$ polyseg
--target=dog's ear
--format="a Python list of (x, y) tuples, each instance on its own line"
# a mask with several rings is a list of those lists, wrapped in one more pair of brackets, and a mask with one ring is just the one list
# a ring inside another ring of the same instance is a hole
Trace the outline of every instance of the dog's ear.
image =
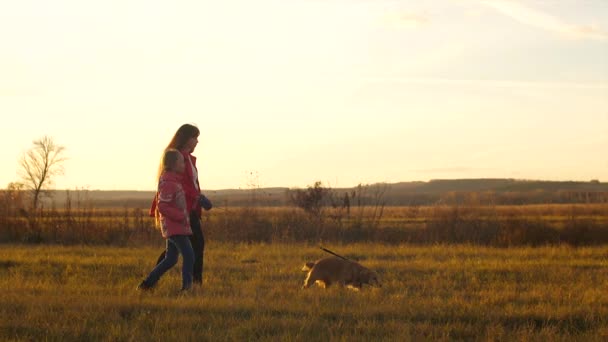
[(311, 270), (314, 267), (315, 263), (313, 262), (308, 262), (302, 267), (302, 271), (306, 271), (306, 272)]

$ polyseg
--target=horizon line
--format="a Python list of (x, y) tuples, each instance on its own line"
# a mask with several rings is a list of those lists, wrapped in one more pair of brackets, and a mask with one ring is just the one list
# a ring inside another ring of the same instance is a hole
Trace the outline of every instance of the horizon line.
[[(556, 183), (578, 183), (601, 184), (607, 184), (607, 182), (597, 178), (586, 180), (576, 180), (572, 179), (564, 180), (540, 179), (516, 178), (509, 177), (509, 178), (490, 177), (486, 178), (435, 178), (427, 180), (417, 180), (390, 182), (383, 182), (361, 183), (350, 186), (342, 186), (338, 187), (326, 186), (327, 187), (337, 189), (341, 189), (354, 188), (360, 185), (368, 186), (379, 185), (389, 185), (407, 183), (427, 183), (441, 181), (502, 181), (531, 182)], [(243, 191), (259, 189), (270, 189), (274, 188), (285, 189), (303, 189), (313, 185), (309, 184), (304, 187), (294, 186), (269, 186), (250, 188), (234, 187), (201, 189), (202, 192), (217, 191), (225, 191), (229, 190), (236, 191), (242, 190)], [(153, 192), (157, 190), (152, 188), (148, 189), (102, 189), (98, 188), (94, 189), (84, 187), (78, 188), (73, 188), (49, 189), (43, 191), (117, 191), (140, 192)], [(321, 182), (322, 186), (325, 183)]]

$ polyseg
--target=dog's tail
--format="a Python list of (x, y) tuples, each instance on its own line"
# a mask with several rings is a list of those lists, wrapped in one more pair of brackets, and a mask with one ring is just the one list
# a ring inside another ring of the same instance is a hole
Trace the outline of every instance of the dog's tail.
[(315, 263), (313, 262), (307, 262), (302, 268), (301, 270), (305, 272), (307, 272), (311, 270), (314, 267)]

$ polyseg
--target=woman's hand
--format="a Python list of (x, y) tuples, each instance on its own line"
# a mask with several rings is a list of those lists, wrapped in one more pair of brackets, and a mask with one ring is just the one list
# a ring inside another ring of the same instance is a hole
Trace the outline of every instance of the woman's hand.
[(199, 197), (198, 201), (200, 206), (206, 211), (207, 211), (211, 210), (213, 206), (211, 202), (207, 197), (202, 194)]

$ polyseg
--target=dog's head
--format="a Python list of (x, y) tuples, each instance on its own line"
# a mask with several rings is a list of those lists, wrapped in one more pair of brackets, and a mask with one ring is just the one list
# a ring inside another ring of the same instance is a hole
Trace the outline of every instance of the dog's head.
[(381, 287), (381, 285), (379, 281), (378, 276), (374, 271), (366, 269), (362, 271), (360, 275), (361, 279), (361, 283), (365, 283), (370, 285), (374, 287)]
[(311, 270), (314, 267), (315, 263), (313, 262), (307, 262), (302, 268), (301, 270), (305, 272), (307, 272)]

